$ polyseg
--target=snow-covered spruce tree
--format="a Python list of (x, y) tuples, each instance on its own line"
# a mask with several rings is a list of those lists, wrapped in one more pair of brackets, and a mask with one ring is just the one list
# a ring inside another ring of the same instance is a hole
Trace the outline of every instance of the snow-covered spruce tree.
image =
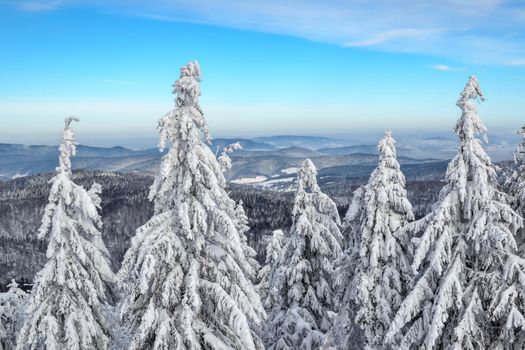
[(324, 342), (325, 334), (331, 329), (334, 316), (334, 292), (332, 287), (333, 275), (333, 262), (342, 255), (341, 243), (340, 220), (336, 205), (328, 196), (321, 192), (316, 179), (317, 172), (313, 163), (308, 158), (297, 172), (297, 189), (293, 211), (293, 224), (288, 238), (279, 260), (269, 289), (276, 301), (269, 313), (266, 331), (267, 348), (272, 350), (293, 349), (319, 349)]
[[(514, 210), (523, 217), (525, 217), (525, 124), (518, 132), (522, 139), (514, 154), (515, 167), (507, 181), (506, 186), (511, 197), (511, 204)], [(525, 235), (523, 228), (519, 230), (518, 240), (521, 244), (521, 251), (525, 250), (525, 247), (523, 246)]]
[(518, 130), (518, 134), (522, 137), (522, 139), (520, 143), (517, 147), (516, 151), (514, 154), (514, 159), (516, 164), (521, 167), (525, 165), (525, 125)]
[(268, 293), (272, 277), (272, 273), (279, 259), (283, 245), (284, 235), (282, 230), (279, 229), (274, 231), (271, 238), (266, 247), (266, 257), (264, 266), (259, 270), (258, 277), (258, 282), (257, 289), (260, 296), (266, 309), (270, 309), (275, 301), (270, 298)]
[(4, 293), (0, 293), (0, 350), (7, 350), (14, 349), (16, 345), (16, 336), (22, 325), (23, 321), (26, 298), (27, 298), (27, 293), (20, 289), (19, 286), (13, 278), (11, 283), (6, 287), (10, 288)]
[(125, 257), (119, 277), (126, 293), (122, 305), (123, 323), (131, 325), (129, 349), (244, 349), (263, 349), (262, 343), (254, 330), (266, 316), (257, 292), (242, 267), (249, 264), (243, 250), (243, 246), (236, 222), (235, 202), (226, 193), (223, 169), (207, 145), (201, 142), (201, 131), (209, 141), (206, 123), (199, 105), (201, 75), (198, 62), (191, 62), (182, 68), (180, 77), (174, 84), (176, 99), (176, 107), (161, 119), (161, 150), (168, 140), (172, 143), (170, 150), (164, 157), (158, 174), (151, 189), (150, 199), (154, 201), (155, 211), (154, 216), (138, 230)]
[(335, 338), (329, 342), (335, 347), (341, 349), (382, 349), (385, 335), (396, 312), (404, 297), (411, 282), (411, 272), (405, 237), (396, 237), (396, 232), (402, 225), (414, 219), (412, 207), (407, 198), (405, 187), (405, 179), (396, 158), (395, 142), (389, 130), (378, 144), (379, 156), (379, 164), (372, 173), (367, 184), (359, 189), (356, 199), (345, 217), (345, 228), (354, 227), (352, 231), (356, 236), (350, 238), (352, 245), (345, 250), (345, 257), (338, 268), (338, 278), (345, 278), (337, 283), (342, 289), (339, 314), (330, 337)]
[[(260, 268), (260, 266), (256, 258), (257, 254), (253, 248), (249, 246), (247, 237), (246, 235), (250, 229), (248, 224), (249, 224), (248, 218), (245, 213), (242, 199), (237, 204), (235, 210), (236, 213), (234, 221), (240, 236), (243, 251), (249, 263), (248, 265), (242, 266), (246, 275), (250, 278), (251, 282), (255, 282), (257, 273)], [(232, 161), (228, 154), (232, 153), (234, 151), (242, 148), (241, 143), (237, 142), (225, 147), (221, 155), (219, 156), (218, 161), (224, 173), (232, 168)]]
[(108, 259), (108, 253), (102, 240), (100, 231), (101, 219), (97, 211), (100, 204), (100, 185), (96, 184), (88, 191), (72, 182), (70, 157), (76, 154), (76, 145), (70, 123), (77, 118), (67, 118), (60, 148), (59, 166), (56, 175), (51, 181), (51, 187), (49, 198), (38, 235), (42, 239), (48, 236), (49, 242), (46, 255), (48, 260), (41, 271), (37, 273), (32, 291), (28, 308), (28, 316), (18, 336), (17, 349), (107, 349), (110, 341), (110, 331), (106, 321), (104, 304), (111, 298), (111, 288), (114, 278)]
[(446, 176), (448, 182), (440, 194), (440, 201), (428, 216), (406, 226), (406, 231), (418, 234), (412, 264), (413, 271), (418, 273), (417, 280), (398, 311), (387, 334), (387, 340), (395, 345), (396, 335), (402, 336), (401, 341), (394, 348), (441, 349), (523, 349), (525, 329), (524, 308), (525, 261), (516, 255), (515, 231), (522, 225), (522, 220), (508, 205), (503, 194), (496, 189), (497, 179), (496, 169), (484, 151), (476, 135), (486, 133), (486, 129), (477, 113), (475, 101), (483, 98), (476, 78), (471, 76), (457, 103), (463, 114), (453, 129), (459, 137), (460, 143), (458, 152), (449, 165)]
[(365, 208), (364, 197), (363, 199), (365, 186), (361, 186), (352, 193), (352, 197), (347, 211), (343, 220), (342, 231), (344, 239), (344, 247), (345, 251), (349, 249), (352, 250), (358, 249), (361, 226), (360, 220), (363, 216), (362, 214)]
[(255, 250), (249, 245), (248, 241), (247, 234), (250, 229), (248, 225), (249, 223), (248, 218), (244, 210), (244, 204), (241, 199), (236, 205), (235, 210), (235, 217), (234, 221), (240, 236), (242, 248), (244, 254), (249, 264), (244, 267), (245, 273), (250, 279), (255, 284), (257, 277), (256, 279), (257, 274), (261, 267), (256, 258), (257, 254)]

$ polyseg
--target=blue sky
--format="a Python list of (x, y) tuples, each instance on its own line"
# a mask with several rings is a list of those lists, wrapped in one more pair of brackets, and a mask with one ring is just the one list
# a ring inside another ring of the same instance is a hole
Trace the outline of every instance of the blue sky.
[(275, 134), (307, 134), (340, 136), (371, 133), (390, 128), (399, 133), (449, 132), (459, 115), (455, 102), (469, 75), (476, 74), (487, 97), (479, 112), (493, 134), (510, 134), (525, 122), (525, 8), (522, 1), (478, 0), (409, 1), (405, 0), (288, 1), (244, 1), (92, 0), (0, 1), (0, 142), (55, 143), (65, 116), (73, 114), (82, 118), (76, 132), (82, 142), (94, 144), (127, 144), (133, 140), (154, 138), (157, 118), (172, 107), (171, 83), (178, 77), (178, 68), (189, 60), (199, 59), (203, 71), (202, 102), (213, 136), (255, 136)]

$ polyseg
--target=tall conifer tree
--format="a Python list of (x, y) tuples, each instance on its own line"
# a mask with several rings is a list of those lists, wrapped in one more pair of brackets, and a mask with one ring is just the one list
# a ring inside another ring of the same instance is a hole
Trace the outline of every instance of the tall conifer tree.
[(454, 129), (459, 138), (460, 144), (458, 152), (449, 165), (447, 172), (447, 184), (440, 193), (440, 200), (433, 211), (420, 220), (408, 225), (407, 229), (418, 235), (412, 267), (417, 276), (417, 280), (396, 315), (387, 336), (387, 340), (392, 342), (397, 334), (404, 336), (398, 346), (402, 348), (439, 349), (523, 349), (525, 322), (523, 315), (525, 272), (523, 259), (515, 255), (516, 247), (514, 235), (522, 223), (522, 219), (507, 205), (505, 196), (497, 189), (497, 173), (476, 135), (485, 136), (486, 129), (476, 111), (475, 101), (484, 99), (476, 77), (471, 76), (457, 103), (462, 113)]
[(102, 223), (98, 211), (100, 207), (100, 185), (94, 184), (89, 191), (71, 181), (71, 158), (76, 152), (76, 144), (70, 123), (79, 119), (67, 117), (60, 147), (59, 165), (56, 176), (51, 180), (51, 189), (40, 229), (38, 234), (38, 238), (50, 238), (46, 254), (48, 260), (40, 272), (36, 275), (28, 309), (28, 316), (17, 339), (17, 349), (75, 350), (108, 349), (110, 341), (110, 330), (105, 314), (104, 304), (110, 300), (114, 277), (108, 258), (108, 253), (99, 230)]
[(123, 321), (130, 326), (131, 339), (128, 349), (223, 349), (252, 350), (264, 348), (255, 331), (265, 314), (259, 298), (244, 268), (250, 264), (244, 253), (234, 202), (226, 193), (223, 169), (207, 145), (200, 140), (202, 136), (209, 141), (208, 128), (199, 104), (201, 72), (198, 62), (191, 62), (181, 68), (180, 78), (174, 83), (175, 108), (160, 120), (160, 149), (164, 148), (168, 142), (172, 143), (168, 152), (164, 157), (150, 193), (150, 199), (154, 201), (155, 215), (138, 230), (125, 257), (119, 276), (126, 293), (122, 306)]
[(343, 291), (339, 315), (331, 335), (334, 346), (340, 349), (362, 348), (369, 349), (383, 349), (384, 336), (411, 282), (411, 272), (407, 245), (408, 241), (407, 237), (396, 237), (401, 226), (414, 219), (412, 207), (407, 198), (405, 187), (405, 179), (396, 158), (395, 142), (389, 130), (378, 144), (379, 156), (379, 164), (372, 173), (367, 184), (358, 190), (345, 218), (345, 231), (353, 233), (349, 238), (350, 246), (345, 252), (345, 258), (339, 263), (338, 276)]
[(330, 330), (335, 314), (335, 296), (333, 288), (333, 262), (341, 256), (342, 235), (340, 231), (340, 220), (336, 205), (328, 196), (321, 191), (317, 183), (317, 171), (313, 163), (308, 158), (297, 172), (297, 189), (293, 211), (293, 224), (286, 244), (282, 252), (269, 288), (275, 305), (270, 309), (266, 332), (267, 336), (267, 347), (271, 350), (296, 349), (319, 349), (325, 341), (325, 334)]

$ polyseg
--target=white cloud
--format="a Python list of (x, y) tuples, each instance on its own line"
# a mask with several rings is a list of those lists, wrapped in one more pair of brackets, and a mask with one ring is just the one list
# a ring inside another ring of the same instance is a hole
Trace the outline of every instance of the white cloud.
[(147, 1), (131, 0), (41, 0), (21, 2), (20, 8), (28, 10), (51, 10), (61, 5), (92, 6), (107, 12), (139, 16), (153, 20), (182, 21), (294, 36), (310, 40), (390, 52), (409, 52), (442, 57), (467, 63), (508, 65), (522, 60), (525, 55), (525, 46), (522, 38), (511, 33), (523, 33), (524, 26), (525, 3), (508, 0), (418, 0), (329, 0), (321, 2), (314, 0), (151, 0)]
[(435, 65), (430, 65), (429, 68), (440, 71), (446, 71), (463, 72), (467, 71), (467, 68), (463, 67), (452, 66), (444, 64), (433, 64)]
[(508, 65), (513, 66), (521, 66), (525, 65), (525, 58), (523, 59), (518, 59), (507, 62)]
[(451, 67), (447, 65), (441, 64), (438, 64), (430, 66), (430, 68), (437, 70), (443, 71), (447, 71), (451, 70)]
[(359, 47), (374, 46), (390, 41), (398, 39), (412, 39), (421, 40), (427, 38), (432, 35), (447, 31), (442, 29), (424, 29), (406, 28), (401, 29), (392, 30), (380, 33), (367, 39), (360, 41), (348, 42), (343, 44), (343, 46), (348, 47)]

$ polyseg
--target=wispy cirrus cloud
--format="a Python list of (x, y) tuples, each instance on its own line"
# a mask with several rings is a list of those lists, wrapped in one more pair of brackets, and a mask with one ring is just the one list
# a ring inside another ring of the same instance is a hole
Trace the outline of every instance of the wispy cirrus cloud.
[(367, 39), (359, 41), (353, 41), (344, 43), (343, 46), (348, 47), (362, 47), (375, 46), (387, 42), (400, 39), (405, 39), (422, 40), (436, 34), (446, 32), (446, 29), (425, 29), (405, 28), (400, 29), (392, 30), (377, 34)]
[(435, 65), (430, 65), (429, 68), (440, 71), (449, 72), (464, 72), (466, 69), (463, 67), (452, 66), (445, 64), (433, 64)]
[(521, 59), (518, 59), (507, 62), (507, 65), (514, 66), (525, 66), (525, 58)]
[(434, 64), (436, 65), (432, 65), (429, 67), (436, 70), (445, 71), (449, 71), (453, 69), (450, 66), (442, 64)]
[(51, 10), (65, 5), (78, 6), (89, 6), (107, 12), (136, 16), (153, 20), (169, 20), (208, 24), (238, 29), (281, 34), (340, 45), (355, 49), (362, 49), (391, 52), (408, 52), (443, 57), (466, 63), (520, 66), (525, 56), (525, 3), (512, 0), (422, 0), (418, 1), (408, 0), (329, 0), (322, 2), (314, 0), (271, 0), (261, 1), (239, 0), (154, 0), (147, 1), (130, 0), (42, 0), (38, 1), (17, 1), (17, 7), (26, 11)]

